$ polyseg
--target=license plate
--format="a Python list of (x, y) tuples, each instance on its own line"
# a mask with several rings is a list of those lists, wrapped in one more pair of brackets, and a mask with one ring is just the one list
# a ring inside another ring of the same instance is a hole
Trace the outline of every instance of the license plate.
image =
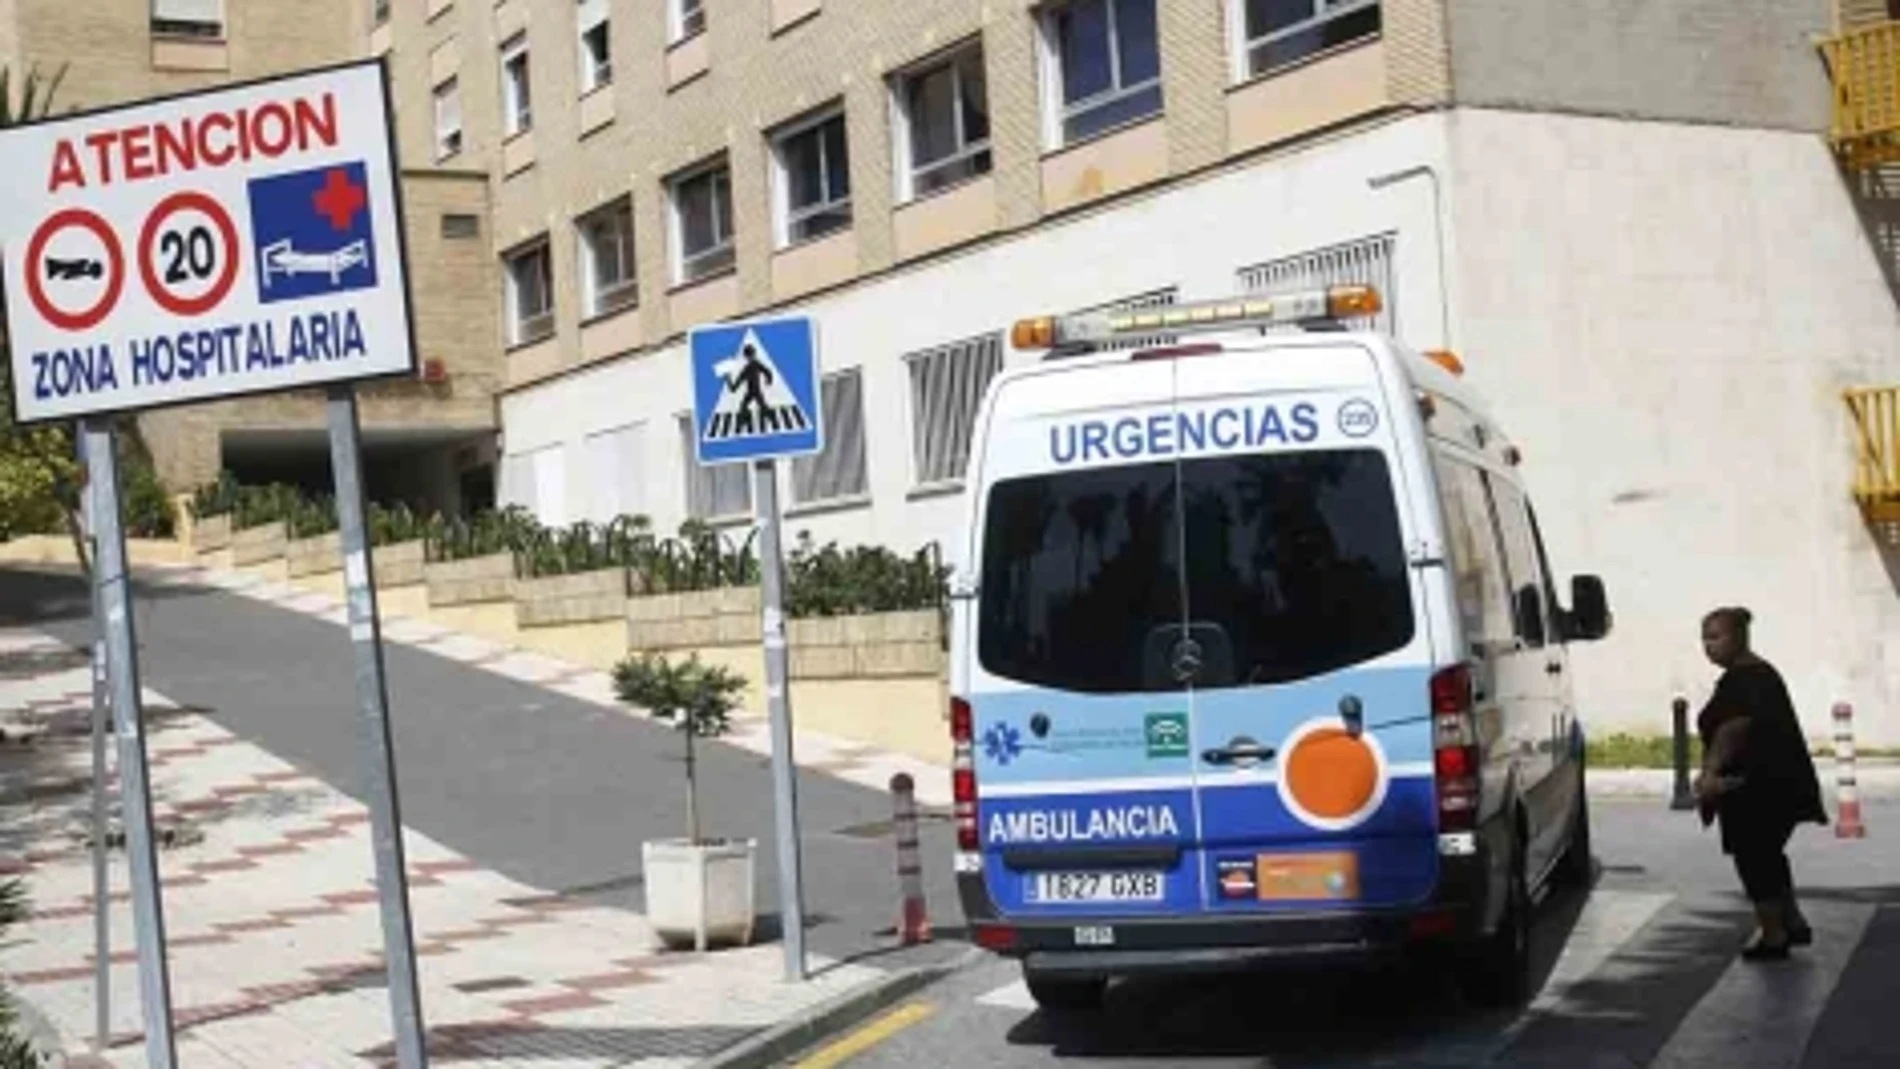
[(1036, 872), (1029, 888), (1029, 900), (1041, 903), (1096, 903), (1157, 902), (1163, 900), (1165, 887), (1162, 873), (1149, 871), (1080, 871), (1076, 872)]

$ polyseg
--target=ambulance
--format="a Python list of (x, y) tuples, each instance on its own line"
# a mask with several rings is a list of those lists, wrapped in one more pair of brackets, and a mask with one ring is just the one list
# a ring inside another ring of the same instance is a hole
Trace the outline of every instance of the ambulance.
[(1342, 327), (1381, 308), (1375, 288), (1344, 286), (1145, 310), (1025, 319), (1012, 327), (1013, 346), (1046, 355), (993, 380), (974, 426), (960, 567), (951, 587), (951, 716), (958, 895), (977, 944), (1020, 961), (1030, 995), (1044, 1008), (1096, 1006), (1114, 977), (1155, 972), (1363, 963), (1414, 950), (1449, 964), (1473, 1001), (1506, 1006), (1528, 998), (1531, 915), (1548, 888), (1592, 878), (1582, 725), (1572, 698), (1569, 646), (1603, 638), (1612, 623), (1602, 580), (1576, 575), (1561, 600), (1516, 448), (1466, 381), (1454, 354), (1413, 352), (1389, 337)]

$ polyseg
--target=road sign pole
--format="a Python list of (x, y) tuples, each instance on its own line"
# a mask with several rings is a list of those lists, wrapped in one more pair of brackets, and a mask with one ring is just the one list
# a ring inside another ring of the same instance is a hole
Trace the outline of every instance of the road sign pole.
[(397, 1059), (399, 1069), (424, 1069), (428, 1063), (415, 963), (395, 765), (391, 743), (383, 656), (363, 492), (357, 405), (353, 387), (345, 383), (329, 387), (327, 414), (343, 559), (350, 634), (355, 653), (359, 737), (365, 769)]
[(83, 429), (97, 530), (97, 551), (94, 558), (94, 583), (104, 622), (110, 708), (119, 740), (119, 772), (122, 813), (131, 880), (142, 1010), (149, 1069), (174, 1069), (176, 1062), (162, 905), (155, 854), (132, 603), (120, 510), (115, 435), (109, 416), (86, 418)]
[(756, 460), (754, 470), (757, 523), (759, 529), (765, 683), (771, 732), (780, 910), (787, 980), (806, 979), (801, 864), (795, 764), (788, 682), (788, 656), (783, 611), (782, 553), (775, 459)]
[[(95, 1050), (104, 1052), (110, 1042), (110, 934), (109, 807), (107, 656), (101, 589), (97, 579), (99, 566), (98, 509), (98, 478), (89, 478), (81, 496), (84, 543), (95, 574), (90, 585), (93, 631), (90, 660), (92, 700), (90, 720), (93, 791), (92, 795), (93, 883), (95, 938)], [(86, 441), (82, 433), (75, 442), (82, 468), (86, 462)]]

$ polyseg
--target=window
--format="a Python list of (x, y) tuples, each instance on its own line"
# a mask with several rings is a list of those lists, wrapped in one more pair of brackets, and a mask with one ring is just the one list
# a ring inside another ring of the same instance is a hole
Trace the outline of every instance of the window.
[[(1393, 270), (1394, 236), (1386, 234), (1297, 255), (1242, 269), (1238, 279), (1240, 288), (1247, 293), (1283, 293), (1288, 291), (1357, 283), (1371, 284), (1379, 290), (1383, 306), (1380, 312), (1370, 317), (1356, 317), (1343, 322), (1351, 328), (1395, 333), (1397, 304), (1396, 276)], [(1296, 330), (1294, 325), (1272, 329)]]
[(1471, 464), (1434, 451), (1433, 459), (1442, 505), (1456, 593), (1466, 638), (1476, 654), (1513, 647), (1515, 636), (1508, 580), (1481, 472)]
[(437, 162), (460, 153), (463, 143), (462, 113), (457, 79), (451, 77), (433, 90), (433, 108), (435, 132), (435, 150)]
[(546, 240), (542, 239), (529, 246), (506, 255), (506, 274), (509, 320), (509, 340), (511, 345), (525, 345), (550, 336), (554, 328), (553, 287), (550, 251)]
[(1051, 142), (1058, 145), (1082, 140), (1160, 112), (1163, 104), (1154, 0), (1075, 0), (1052, 10), (1044, 19), (1045, 54), (1051, 75), (1047, 83), (1056, 94)]
[(972, 45), (899, 76), (895, 87), (899, 128), (894, 139), (899, 155), (897, 170), (900, 202), (925, 197), (992, 170), (992, 160), (983, 49)]
[(1530, 648), (1542, 647), (1549, 633), (1546, 591), (1550, 588), (1540, 567), (1538, 544), (1529, 519), (1525, 500), (1517, 489), (1501, 478), (1488, 477), (1505, 554), (1505, 565), (1511, 584), (1516, 635)]
[(676, 251), (675, 282), (683, 284), (706, 278), (731, 269), (734, 263), (732, 208), (729, 170), (724, 161), (672, 181), (673, 246)]
[(599, 316), (636, 304), (637, 294), (632, 203), (630, 197), (624, 197), (576, 219), (585, 316)]
[[(977, 652), (987, 671), (1032, 685), (1086, 692), (1149, 692), (1288, 683), (1377, 658), (1410, 643), (1415, 632), (1409, 574), (1388, 465), (1378, 450), (1354, 449), (1223, 456), (1038, 475), (996, 483), (986, 505)], [(1204, 657), (1198, 673), (1185, 681), (1176, 674), (1171, 652), (1184, 637), (1200, 643)]]
[(669, 9), (671, 17), (670, 41), (675, 44), (699, 35), (706, 29), (706, 15), (703, 5), (703, 0), (669, 0)]
[(779, 243), (781, 247), (805, 242), (848, 227), (851, 222), (850, 180), (845, 117), (840, 111), (815, 120), (803, 122), (772, 136), (780, 221)]
[(154, 35), (163, 36), (220, 39), (224, 37), (223, 0), (152, 0), (151, 15), (151, 29)]
[(546, 526), (564, 525), (568, 522), (566, 496), (566, 449), (559, 443), (530, 451), (506, 456), (503, 465), (503, 493), (508, 502), (525, 508)]
[(692, 415), (686, 412), (678, 417), (685, 462), (687, 489), (687, 511), (691, 518), (706, 521), (732, 518), (748, 514), (753, 510), (749, 466), (742, 462), (703, 466), (698, 463), (696, 456), (696, 431)]
[(1244, 10), (1244, 51), (1242, 70), (1245, 77), (1257, 76), (1338, 46), (1375, 35), (1382, 29), (1379, 0), (1235, 0)]
[(914, 457), (917, 484), (927, 486), (961, 481), (969, 454), (977, 411), (992, 378), (1003, 369), (1003, 335), (989, 334), (907, 356), (911, 386)]
[(587, 471), (587, 483), (590, 488), (589, 518), (604, 523), (622, 515), (639, 515), (645, 508), (644, 477), (641, 443), (647, 425), (637, 422), (588, 435), (584, 443)]
[(581, 96), (612, 83), (612, 71), (609, 32), (609, 0), (579, 0), (577, 11), (577, 27), (579, 35), (579, 83)]
[(793, 500), (800, 504), (847, 498), (866, 494), (868, 486), (861, 369), (851, 369), (827, 376), (820, 382), (824, 450), (817, 455), (795, 458), (792, 465)]
[(480, 234), (480, 220), (477, 215), (465, 213), (444, 213), (441, 217), (441, 237), (450, 240), (465, 240), (477, 238)]
[(372, 26), (381, 26), (389, 20), (390, 12), (390, 0), (372, 0)]
[(502, 66), (504, 129), (507, 136), (516, 136), (532, 129), (531, 84), (529, 58), (525, 34), (517, 34), (502, 46)]

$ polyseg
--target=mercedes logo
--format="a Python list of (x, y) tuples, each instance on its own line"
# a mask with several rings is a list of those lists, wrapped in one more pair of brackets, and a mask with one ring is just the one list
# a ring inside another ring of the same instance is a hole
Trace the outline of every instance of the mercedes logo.
[(1203, 650), (1200, 644), (1190, 637), (1183, 637), (1172, 649), (1170, 655), (1170, 666), (1177, 681), (1188, 681), (1198, 676), (1203, 664)]

